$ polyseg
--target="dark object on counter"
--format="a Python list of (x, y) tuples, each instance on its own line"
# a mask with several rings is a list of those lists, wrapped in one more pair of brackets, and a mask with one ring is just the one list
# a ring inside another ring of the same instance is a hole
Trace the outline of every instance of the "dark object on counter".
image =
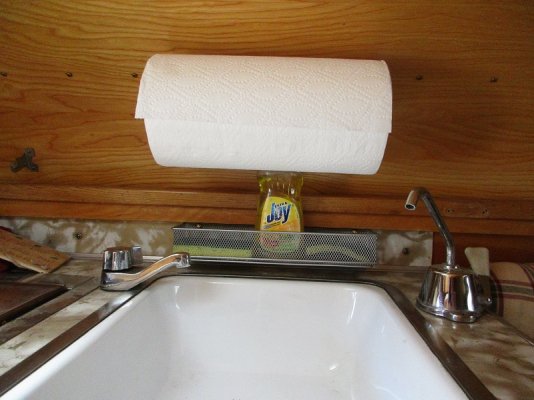
[(64, 286), (52, 284), (39, 284), (16, 282), (0, 282), (0, 326), (11, 320), (27, 312), (53, 298), (67, 291)]
[(19, 268), (14, 264), (8, 261), (0, 259), (0, 282), (13, 281), (18, 281), (22, 279), (30, 277), (37, 274), (37, 273), (28, 269)]

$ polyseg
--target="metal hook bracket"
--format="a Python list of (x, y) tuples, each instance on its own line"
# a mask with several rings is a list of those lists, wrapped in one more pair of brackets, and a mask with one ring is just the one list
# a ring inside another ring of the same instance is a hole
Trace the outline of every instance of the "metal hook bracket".
[(33, 162), (33, 158), (35, 155), (35, 150), (32, 148), (26, 148), (22, 156), (18, 157), (11, 165), (11, 172), (17, 172), (22, 169), (26, 167), (33, 172), (38, 172), (39, 168), (38, 165)]

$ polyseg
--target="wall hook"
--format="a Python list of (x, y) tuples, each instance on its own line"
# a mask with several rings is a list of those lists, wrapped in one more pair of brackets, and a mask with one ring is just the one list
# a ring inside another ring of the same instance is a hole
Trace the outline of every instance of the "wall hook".
[(38, 172), (39, 168), (37, 164), (34, 163), (32, 159), (35, 155), (35, 150), (32, 148), (26, 148), (22, 156), (18, 157), (11, 165), (11, 172), (17, 172), (25, 167), (27, 167), (30, 171), (34, 172)]

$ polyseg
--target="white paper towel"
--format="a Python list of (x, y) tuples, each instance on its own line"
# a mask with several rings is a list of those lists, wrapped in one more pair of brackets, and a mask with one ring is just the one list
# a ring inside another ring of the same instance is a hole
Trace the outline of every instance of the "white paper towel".
[(142, 77), (135, 118), (144, 118), (151, 151), (156, 161), (163, 166), (186, 167), (370, 174), (376, 173), (380, 165), (391, 128), (392, 101), (390, 77), (386, 64), (380, 61), (301, 58), (179, 55), (156, 55), (149, 60)]

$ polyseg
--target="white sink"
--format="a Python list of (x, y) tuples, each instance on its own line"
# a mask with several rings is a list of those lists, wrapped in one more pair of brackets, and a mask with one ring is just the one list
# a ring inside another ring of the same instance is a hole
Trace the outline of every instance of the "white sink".
[(292, 281), (260, 279), (179, 276), (160, 279), (142, 292), (8, 392), (4, 399), (197, 399), (201, 400), (356, 399), (466, 399), (465, 395), (383, 289), (367, 284)]

